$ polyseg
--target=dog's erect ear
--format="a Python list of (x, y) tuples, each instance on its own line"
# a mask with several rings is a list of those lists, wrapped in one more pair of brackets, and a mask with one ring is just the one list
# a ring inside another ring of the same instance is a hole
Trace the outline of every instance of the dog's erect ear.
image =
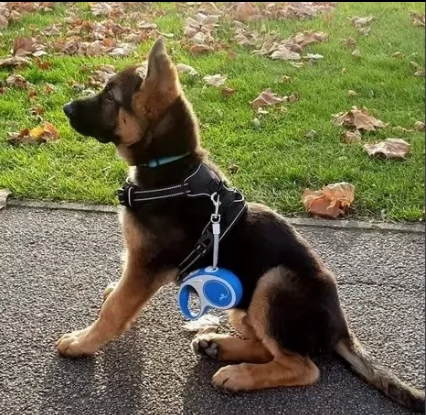
[(174, 77), (173, 64), (170, 58), (167, 53), (163, 37), (159, 37), (154, 44), (149, 54), (148, 59), (148, 66), (147, 79), (148, 79), (157, 83), (163, 78), (165, 80), (168, 78)]

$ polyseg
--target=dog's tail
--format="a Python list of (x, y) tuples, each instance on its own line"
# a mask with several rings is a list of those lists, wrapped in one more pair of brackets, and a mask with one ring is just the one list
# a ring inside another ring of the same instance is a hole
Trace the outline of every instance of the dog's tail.
[(348, 337), (340, 341), (336, 346), (335, 351), (346, 361), (351, 365), (352, 369), (369, 383), (384, 393), (394, 401), (411, 410), (417, 412), (425, 413), (425, 391), (414, 388), (405, 383), (380, 364), (376, 363), (364, 348), (354, 334), (350, 332)]

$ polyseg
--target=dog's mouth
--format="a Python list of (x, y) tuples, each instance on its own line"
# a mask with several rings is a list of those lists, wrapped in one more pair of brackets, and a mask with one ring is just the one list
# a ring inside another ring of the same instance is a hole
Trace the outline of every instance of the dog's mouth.
[(111, 131), (109, 128), (102, 128), (102, 126), (97, 124), (102, 124), (100, 116), (94, 113), (88, 108), (83, 108), (75, 102), (69, 102), (63, 106), (63, 112), (67, 117), (72, 128), (77, 132), (83, 136), (93, 138), (102, 143), (117, 143), (118, 139)]

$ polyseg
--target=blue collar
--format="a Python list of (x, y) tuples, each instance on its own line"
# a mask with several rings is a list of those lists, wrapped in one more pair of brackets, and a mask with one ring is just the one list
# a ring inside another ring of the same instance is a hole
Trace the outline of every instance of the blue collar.
[(190, 151), (186, 153), (178, 156), (165, 157), (154, 159), (150, 159), (147, 163), (141, 164), (142, 166), (152, 168), (158, 167), (172, 162), (183, 158), (190, 154)]

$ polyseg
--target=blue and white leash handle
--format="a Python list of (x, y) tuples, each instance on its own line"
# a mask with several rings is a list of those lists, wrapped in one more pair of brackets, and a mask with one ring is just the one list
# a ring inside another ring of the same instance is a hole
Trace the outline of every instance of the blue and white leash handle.
[[(213, 308), (223, 310), (233, 308), (240, 302), (242, 295), (242, 286), (237, 276), (229, 270), (217, 267), (219, 255), (219, 245), (221, 229), (220, 224), (221, 220), (221, 216), (219, 212), (220, 206), (220, 199), (218, 194), (214, 193), (211, 197), (215, 209), (211, 216), (210, 221), (212, 225), (213, 241), (213, 262), (212, 267), (197, 270), (191, 273), (183, 280), (178, 293), (178, 300), (179, 306), (184, 316), (191, 320), (198, 319), (210, 309)], [(198, 313), (191, 312), (189, 308), (190, 296), (191, 289), (195, 290), (200, 302), (200, 309)]]

